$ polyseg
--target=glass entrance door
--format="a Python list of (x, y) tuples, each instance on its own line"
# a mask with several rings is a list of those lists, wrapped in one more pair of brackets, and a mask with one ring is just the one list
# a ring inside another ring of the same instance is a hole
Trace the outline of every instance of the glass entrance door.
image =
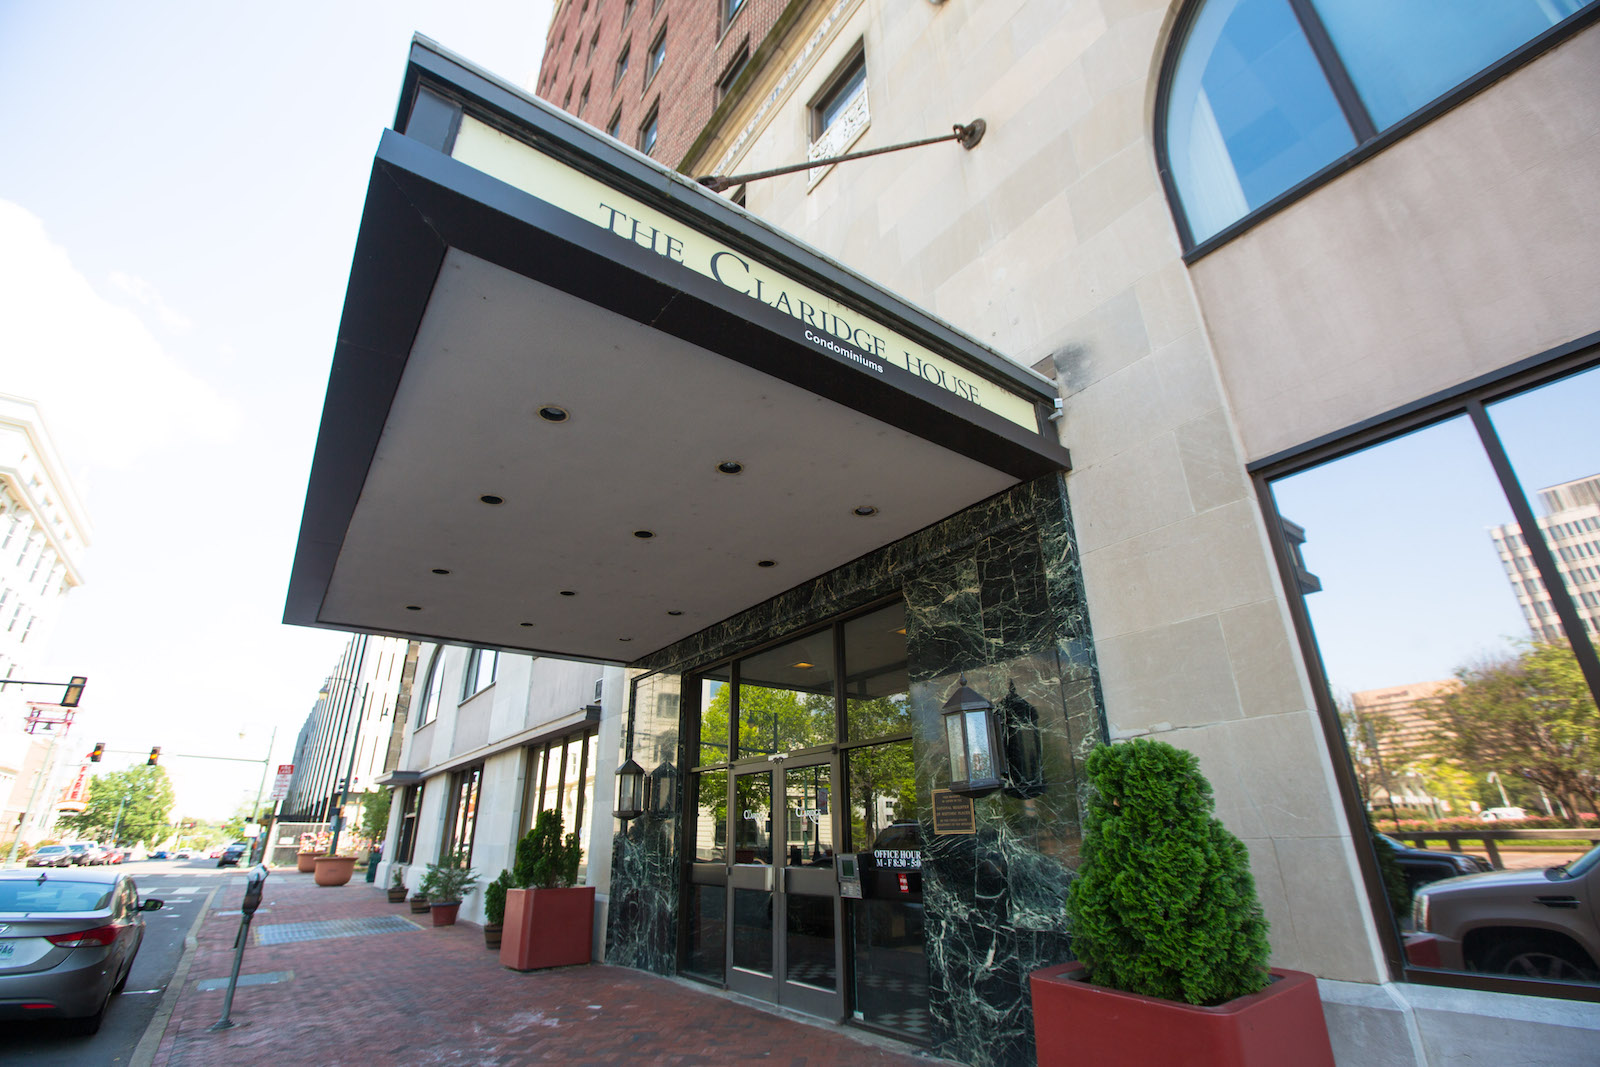
[(779, 759), (733, 772), (729, 810), (728, 901), (728, 984), (731, 989), (812, 1014), (838, 1019), (845, 1015), (841, 988), (840, 899), (834, 860), (839, 818), (834, 785), (838, 777), (837, 759), (830, 754), (802, 759)]

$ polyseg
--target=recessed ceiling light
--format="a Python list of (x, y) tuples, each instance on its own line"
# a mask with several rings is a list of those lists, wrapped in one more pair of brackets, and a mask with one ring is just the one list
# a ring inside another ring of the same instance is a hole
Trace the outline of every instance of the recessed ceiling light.
[(566, 421), (570, 418), (570, 414), (565, 408), (554, 405), (546, 405), (539, 408), (537, 414), (542, 420), (552, 423), (561, 423)]
[(877, 514), (879, 509), (877, 507), (869, 505), (864, 505), (853, 508), (853, 514), (859, 517), (869, 517)]
[(631, 637), (619, 637), (618, 640), (623, 643), (630, 642), (634, 639)]
[(531, 628), (534, 624), (531, 622), (521, 622), (518, 626), (526, 628)]
[(680, 610), (669, 610), (666, 614), (670, 616), (680, 616), (684, 613)]
[(654, 537), (655, 535), (653, 531), (645, 529), (633, 531), (633, 537), (640, 539), (649, 539)]
[(764, 568), (770, 568), (776, 566), (776, 561), (772, 560), (759, 560), (757, 566)]
[(570, 590), (560, 590), (559, 595), (566, 597), (572, 597), (577, 595), (576, 591)]
[(420, 611), (422, 610), (421, 606), (417, 605), (406, 605), (406, 610), (411, 611)]
[(442, 568), (433, 568), (431, 572), (436, 575), (447, 575), (451, 573), (450, 569)]
[(797, 669), (810, 669), (816, 666), (812, 663), (801, 661), (791, 664), (790, 666)]
[(731, 475), (735, 475), (740, 473), (744, 470), (744, 466), (741, 462), (729, 460), (719, 463), (716, 469), (721, 473)]
[(499, 505), (504, 502), (503, 498), (499, 496), (490, 494), (480, 495), (480, 501), (489, 505)]

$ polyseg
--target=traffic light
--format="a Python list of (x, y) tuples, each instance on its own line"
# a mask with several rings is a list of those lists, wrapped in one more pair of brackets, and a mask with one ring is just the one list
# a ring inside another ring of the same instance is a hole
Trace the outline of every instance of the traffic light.
[(89, 755), (89, 760), (96, 763), (101, 762), (105, 749), (105, 743), (96, 743)]
[(153, 746), (150, 751), (147, 761), (147, 766), (154, 766), (158, 765), (159, 758), (161, 750), (160, 746)]
[(73, 708), (78, 707), (87, 681), (86, 676), (72, 676), (67, 686), (60, 706)]

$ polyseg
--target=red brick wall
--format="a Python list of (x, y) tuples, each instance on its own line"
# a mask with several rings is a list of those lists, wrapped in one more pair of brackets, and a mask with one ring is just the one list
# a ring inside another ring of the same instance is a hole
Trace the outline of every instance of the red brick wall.
[[(718, 104), (717, 83), (742, 48), (754, 53), (791, 0), (747, 0), (725, 28), (722, 21), (725, 0), (635, 0), (625, 26), (623, 20), (627, 0), (564, 0), (551, 25), (536, 95), (605, 131), (620, 108), (619, 140), (639, 148), (640, 127), (652, 107), (659, 106), (659, 133), (653, 158), (672, 166), (679, 164)], [(645, 85), (648, 52), (665, 26), (666, 57), (659, 72)], [(620, 83), (613, 86), (616, 60), (626, 44), (630, 63)], [(579, 107), (586, 80), (592, 87), (586, 107)], [(591, 51), (590, 42), (598, 28), (598, 44)]]

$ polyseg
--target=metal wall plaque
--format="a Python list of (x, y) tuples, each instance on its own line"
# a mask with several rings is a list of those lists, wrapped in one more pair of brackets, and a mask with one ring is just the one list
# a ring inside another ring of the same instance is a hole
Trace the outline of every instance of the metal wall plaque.
[(972, 798), (946, 790), (934, 790), (931, 795), (934, 834), (942, 835), (975, 834), (976, 828)]

